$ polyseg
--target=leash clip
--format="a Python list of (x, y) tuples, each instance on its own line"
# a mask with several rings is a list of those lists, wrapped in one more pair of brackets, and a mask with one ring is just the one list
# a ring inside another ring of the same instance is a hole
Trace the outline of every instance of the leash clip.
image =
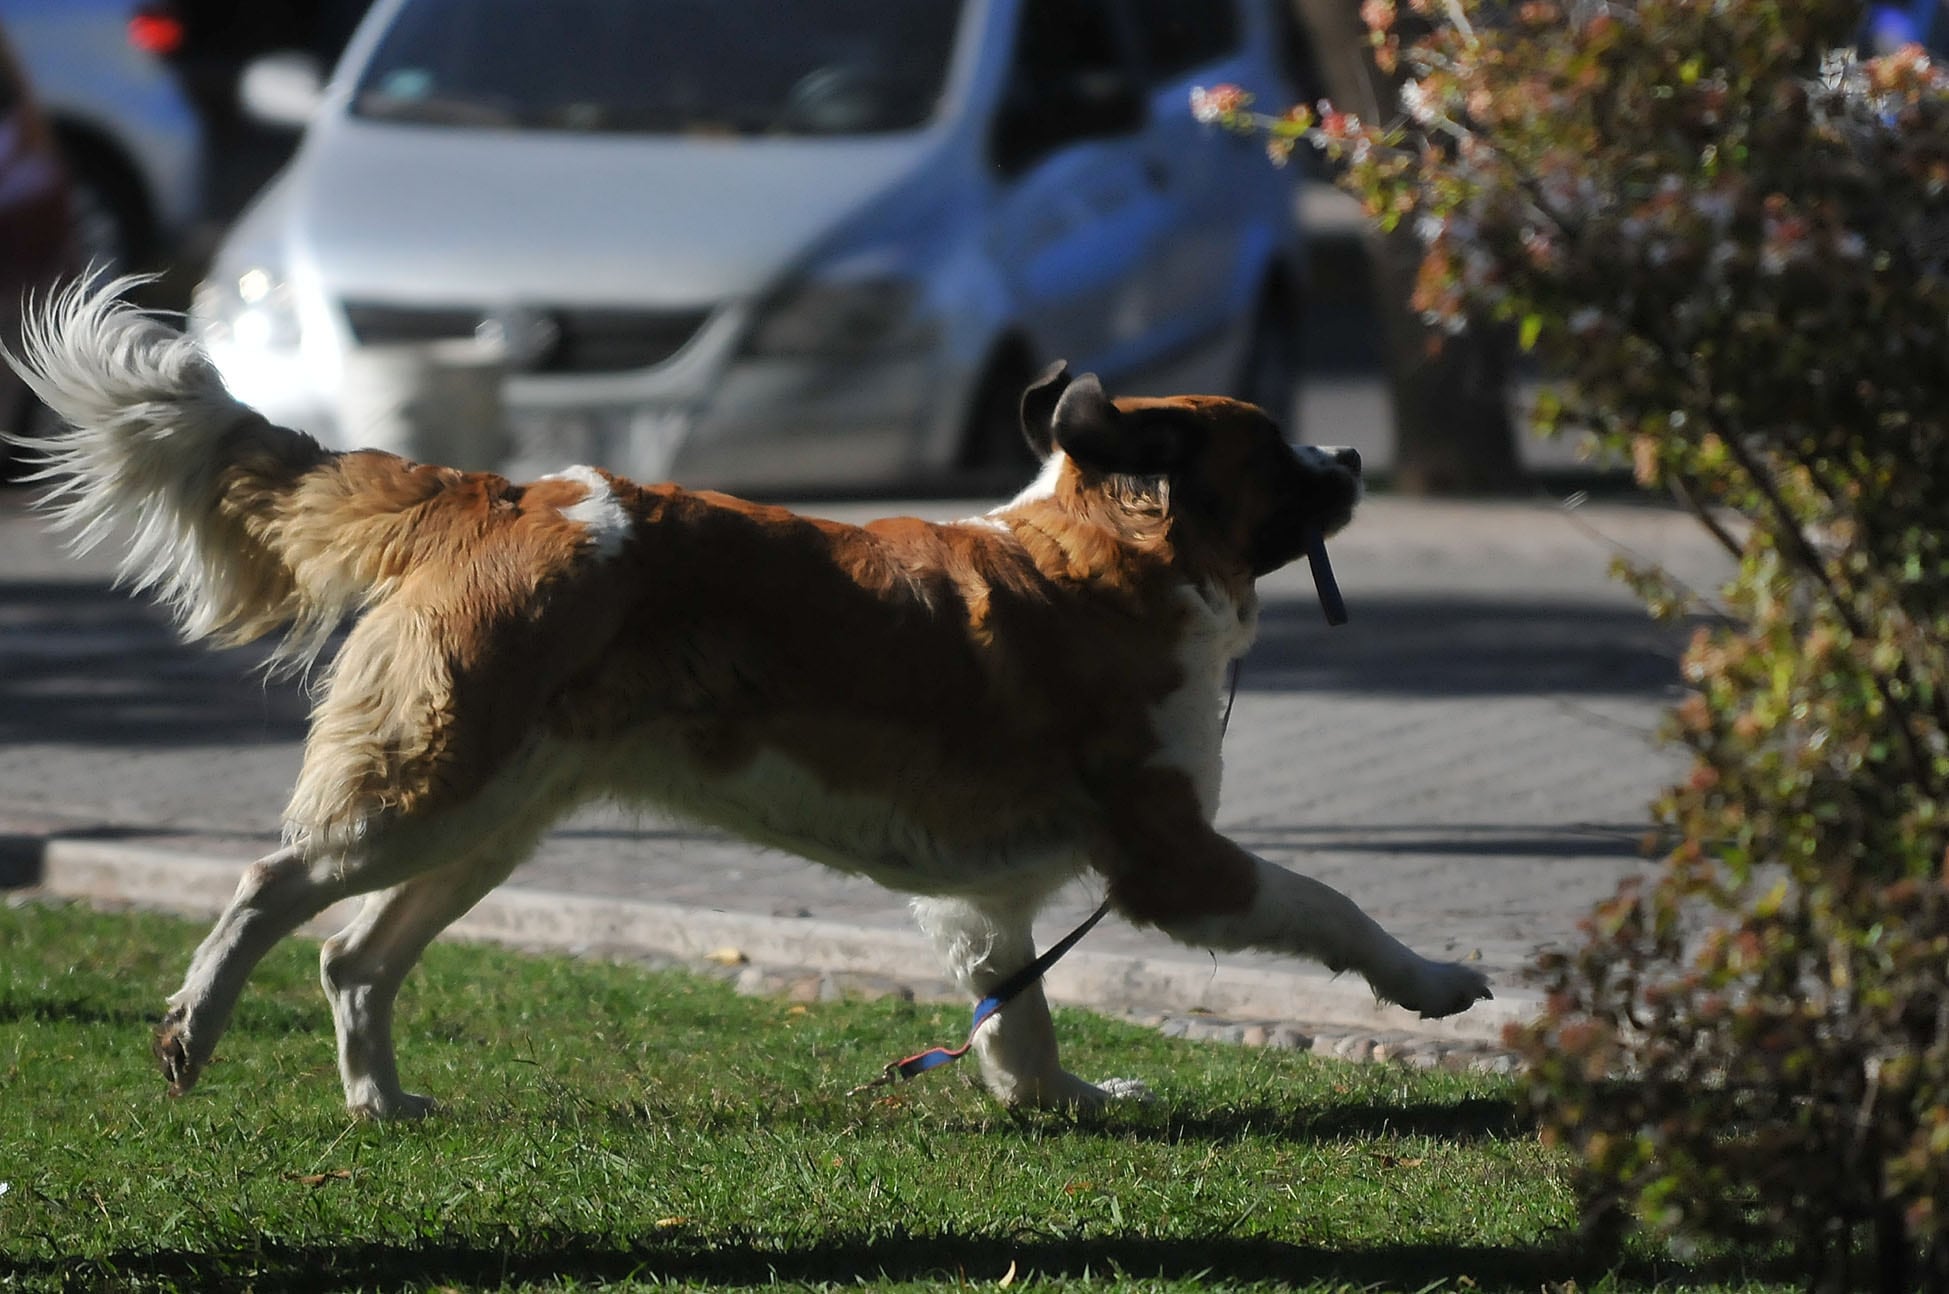
[(957, 1048), (936, 1047), (887, 1064), (879, 1076), (852, 1089), (847, 1095), (856, 1095), (914, 1077), (929, 1070), (958, 1060), (970, 1050), (981, 1027), (1020, 993), (1039, 980), (1048, 969), (1065, 954), (1109, 912), (1110, 902), (1107, 898), (1083, 923), (1029, 964), (1008, 977), (976, 1005), (971, 1026), (965, 1041)]
[(891, 1086), (902, 1077), (899, 1062), (888, 1062), (880, 1075), (849, 1090), (847, 1096), (852, 1097), (861, 1095), (883, 1087)]

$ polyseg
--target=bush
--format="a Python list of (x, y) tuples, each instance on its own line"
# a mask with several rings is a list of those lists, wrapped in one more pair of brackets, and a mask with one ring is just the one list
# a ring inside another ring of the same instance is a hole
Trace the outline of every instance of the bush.
[(1712, 604), (1646, 570), (1626, 571), (1659, 615), (1707, 614), (1682, 663), (1692, 689), (1669, 726), (1695, 757), (1690, 777), (1656, 805), (1676, 844), (1657, 873), (1593, 913), (1576, 949), (1543, 961), (1549, 1006), (1537, 1024), (1515, 1032), (1544, 1129), (1578, 1154), (1593, 1221), (1616, 1209), (1680, 1240), (1765, 1238), (1799, 1247), (1819, 1282), (1949, 1289), (1949, 546), (1949, 80), (1914, 48), (1867, 64), (1840, 56), (1860, 23), (1860, 6), (1835, 0), (1637, 0), (1633, 3), (1416, 3), (1408, 12), (1367, 0), (1377, 51), (1407, 69), (1406, 124), (1391, 130), (1304, 108), (1275, 120), (1221, 89), (1193, 102), (1202, 118), (1268, 133), (1276, 158), (1302, 138), (1330, 152), (1375, 219), (1412, 222), (1426, 245), (1416, 303), (1433, 320), (1502, 320), (1562, 383), (1543, 408), (1548, 426), (1587, 429), (1631, 460), (1642, 483), (1672, 487), (1741, 558), (1737, 576)]

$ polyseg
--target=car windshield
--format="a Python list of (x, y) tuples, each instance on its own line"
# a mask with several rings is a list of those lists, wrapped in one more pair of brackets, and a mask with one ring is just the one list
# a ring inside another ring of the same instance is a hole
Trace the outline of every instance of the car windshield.
[(362, 118), (492, 128), (595, 132), (838, 135), (908, 130), (924, 124), (937, 110), (961, 5), (957, 0), (525, 0), (409, 0), (358, 77), (351, 110)]

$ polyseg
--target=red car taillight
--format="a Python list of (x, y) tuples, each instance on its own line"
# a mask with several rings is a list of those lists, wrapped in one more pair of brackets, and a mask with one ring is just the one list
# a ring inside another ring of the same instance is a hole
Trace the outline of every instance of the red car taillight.
[(171, 55), (181, 48), (184, 38), (184, 23), (172, 6), (161, 4), (148, 4), (137, 8), (130, 18), (128, 25), (128, 39), (133, 46), (147, 53), (161, 57)]

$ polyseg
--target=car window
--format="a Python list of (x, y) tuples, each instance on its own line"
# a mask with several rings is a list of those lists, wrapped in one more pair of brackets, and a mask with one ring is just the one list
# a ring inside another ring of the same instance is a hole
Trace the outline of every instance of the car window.
[(1125, 46), (1114, 14), (1103, 0), (1026, 0), (1018, 32), (1011, 75), (1017, 91), (1047, 95), (1081, 76), (1124, 73), (1127, 66)]
[(1118, 17), (1105, 0), (1025, 0), (995, 140), (995, 160), (1004, 171), (1013, 171), (1065, 141), (1131, 129), (1141, 120), (1141, 106), (1135, 101), (1136, 83), (1127, 39)]
[(553, 0), (409, 0), (358, 77), (351, 111), (369, 119), (499, 128), (604, 132), (828, 135), (887, 132), (916, 128), (935, 115), (962, 7), (959, 0)]
[(1236, 53), (1241, 43), (1240, 17), (1236, 0), (1128, 0), (1149, 79), (1155, 84)]

